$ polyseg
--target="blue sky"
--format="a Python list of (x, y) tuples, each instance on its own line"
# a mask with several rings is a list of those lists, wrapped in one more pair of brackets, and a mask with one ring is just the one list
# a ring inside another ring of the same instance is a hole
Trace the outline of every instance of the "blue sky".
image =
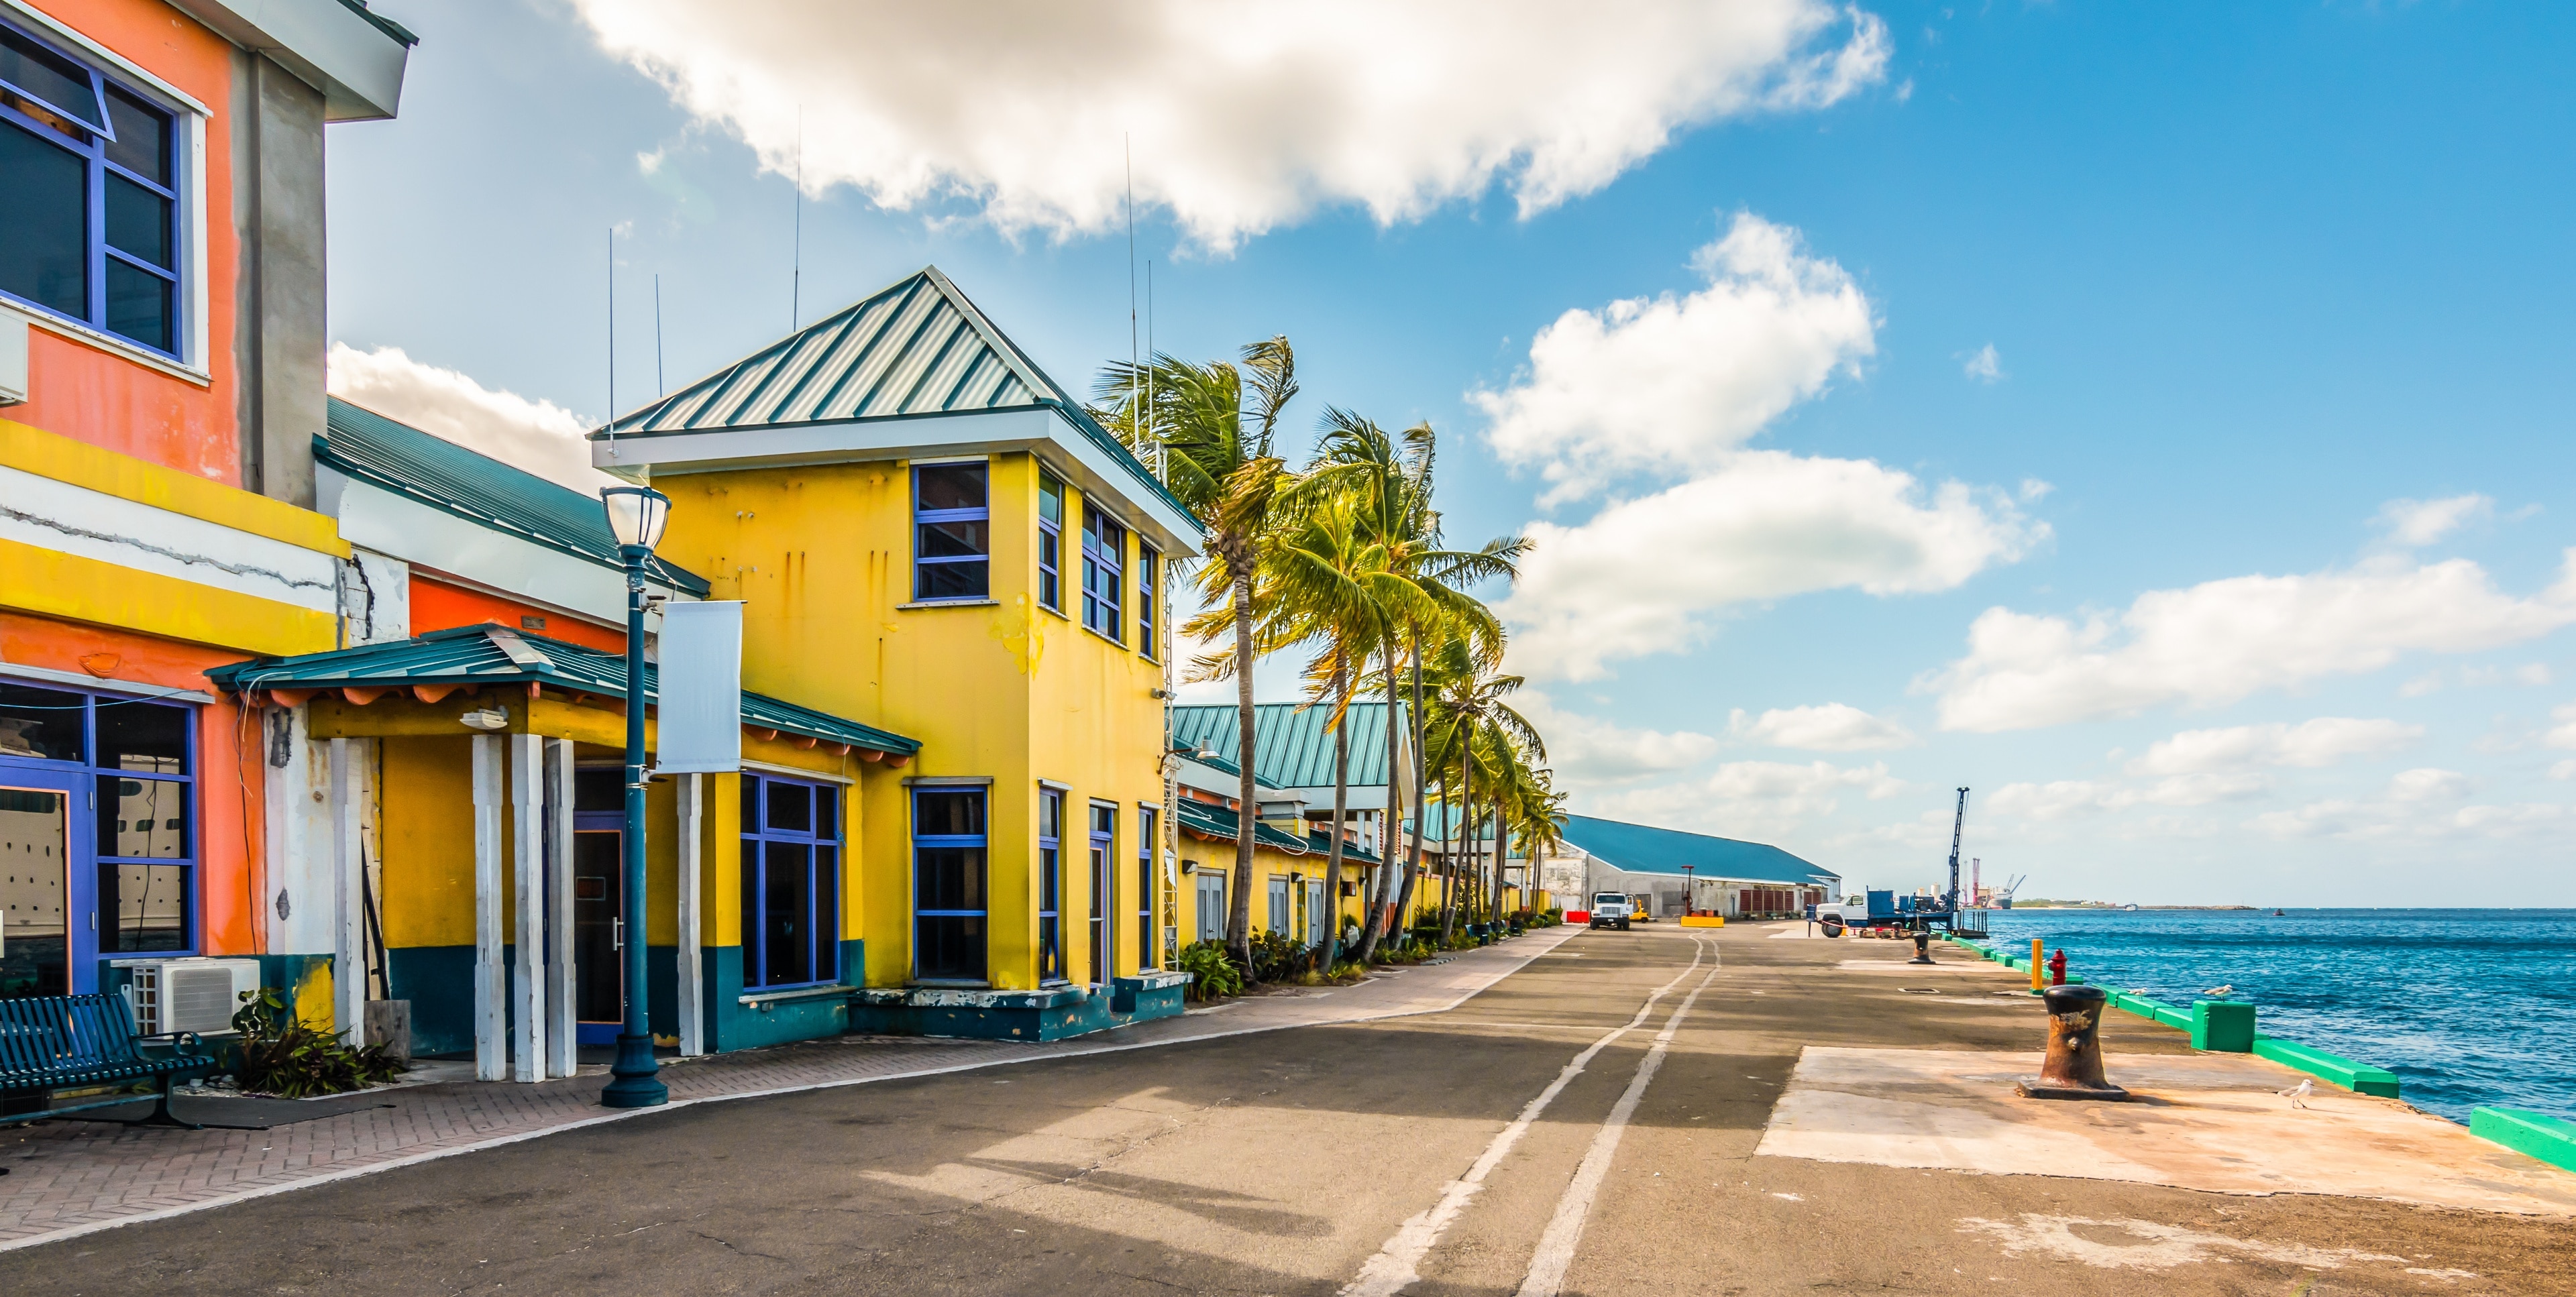
[[(347, 387), (468, 441), (530, 449), (606, 409), (608, 232), (616, 227), (619, 405), (653, 392), (652, 276), (661, 275), (664, 367), (674, 386), (765, 343), (789, 325), (794, 117), (804, 116), (803, 319), (936, 261), (1068, 386), (1128, 349), (1128, 242), (1114, 218), (1119, 121), (1135, 119), (1139, 256), (1154, 261), (1156, 343), (1201, 358), (1276, 332), (1297, 344), (1309, 421), (1327, 402), (1444, 433), (1443, 500), (1457, 539), (1536, 529), (1553, 550), (1508, 607), (1576, 809), (1776, 842), (1875, 886), (1930, 882), (1945, 852), (1951, 788), (1970, 785), (1969, 851), (2042, 893), (2149, 902), (2575, 904), (2576, 712), (2562, 552), (2576, 541), (2570, 456), (2569, 19), (2545, 8), (2471, 4), (2242, 6), (2175, 21), (2151, 7), (1748, 4), (1742, 30), (1709, 33), (1639, 0), (1586, 36), (1504, 16), (1473, 53), (1408, 51), (1402, 22), (1369, 35), (1397, 52), (1278, 73), (1279, 97), (1173, 72), (1152, 51), (1209, 35), (1135, 6), (1137, 68), (1051, 89), (1043, 8), (989, 30), (861, 7), (782, 4), (712, 36), (676, 5), (381, 4), (420, 33), (400, 120), (332, 130), (332, 329)], [(1664, 116), (1621, 156), (1554, 154), (1608, 85)], [(1332, 53), (1341, 13), (1265, 26), (1246, 48)], [(1430, 87), (1397, 108), (1349, 87), (1393, 66)], [(1517, 102), (1478, 94), (1479, 68), (1441, 62), (1538, 69)], [(962, 184), (906, 191), (909, 161)]]

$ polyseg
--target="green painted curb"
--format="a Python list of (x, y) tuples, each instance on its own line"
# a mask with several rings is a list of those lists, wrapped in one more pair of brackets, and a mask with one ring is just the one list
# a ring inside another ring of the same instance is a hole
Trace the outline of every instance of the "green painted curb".
[(2191, 1012), (2189, 1029), (2193, 1047), (2198, 1050), (2221, 1052), (2250, 1052), (2255, 1044), (2256, 1005), (2244, 1002), (2199, 1000), (2195, 1002)]
[(2471, 1134), (2562, 1169), (2576, 1171), (2576, 1123), (2537, 1112), (2505, 1108), (2481, 1107), (2474, 1110), (2470, 1127)]
[(2252, 1053), (2326, 1080), (2333, 1084), (2359, 1093), (2392, 1098), (2400, 1097), (2400, 1079), (2386, 1070), (2360, 1063), (2310, 1047), (2263, 1036), (2252, 1043)]

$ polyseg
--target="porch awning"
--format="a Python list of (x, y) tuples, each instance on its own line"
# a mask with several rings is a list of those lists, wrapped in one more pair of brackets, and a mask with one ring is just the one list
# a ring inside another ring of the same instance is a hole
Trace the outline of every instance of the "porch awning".
[[(424, 702), (434, 702), (460, 689), (518, 685), (623, 700), (628, 690), (623, 656), (493, 624), (445, 629), (403, 640), (298, 656), (254, 659), (209, 670), (206, 676), (227, 694), (269, 694), (290, 705), (322, 691), (348, 691), (350, 702), (364, 703), (384, 691), (409, 690)], [(743, 726), (907, 758), (920, 751), (921, 741), (746, 690), (741, 697)], [(648, 703), (657, 698), (656, 670), (647, 664), (643, 684)]]
[[(1175, 802), (1178, 813), (1177, 826), (1184, 831), (1211, 840), (1234, 841), (1239, 831), (1238, 812), (1228, 808), (1185, 798)], [(1330, 840), (1326, 833), (1314, 832), (1302, 840), (1257, 819), (1255, 825), (1255, 844), (1291, 854), (1329, 856)], [(1379, 856), (1347, 841), (1342, 848), (1345, 863), (1369, 865), (1380, 863)]]

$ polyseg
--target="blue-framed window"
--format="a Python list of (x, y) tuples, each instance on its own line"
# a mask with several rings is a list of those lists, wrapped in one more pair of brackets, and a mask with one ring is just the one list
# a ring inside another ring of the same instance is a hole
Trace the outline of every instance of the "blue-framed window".
[(1061, 845), (1065, 794), (1050, 788), (1040, 790), (1038, 841), (1039, 872), (1038, 925), (1039, 977), (1042, 984), (1062, 982), (1066, 980), (1062, 917), (1063, 878)]
[(1224, 941), (1229, 918), (1227, 886), (1228, 874), (1215, 865), (1201, 865), (1193, 876), (1196, 896), (1196, 939), (1202, 941)]
[(180, 350), (179, 118), (23, 29), (0, 23), (0, 206), (0, 297), (110, 333), (175, 359)]
[(839, 788), (833, 785), (746, 773), (741, 777), (742, 823), (743, 984), (748, 989), (827, 984), (839, 981), (838, 918), (842, 844)]
[(1162, 558), (1156, 550), (1139, 541), (1136, 571), (1138, 650), (1143, 657), (1154, 660), (1158, 655), (1157, 597)]
[(1086, 504), (1082, 533), (1083, 623), (1088, 628), (1112, 640), (1122, 642), (1123, 582), (1126, 529), (1119, 523)]
[(1138, 844), (1136, 906), (1138, 959), (1140, 973), (1152, 959), (1152, 953), (1156, 948), (1154, 927), (1156, 894), (1154, 859), (1159, 842), (1157, 809), (1141, 806), (1138, 811)]
[(1114, 838), (1118, 815), (1117, 804), (1095, 802), (1090, 805), (1089, 843), (1090, 853), (1088, 952), (1089, 983), (1106, 986), (1112, 973), (1110, 944), (1113, 880)]
[(987, 982), (987, 843), (986, 796), (984, 788), (923, 786), (913, 789), (914, 903), (914, 972), (918, 981)]
[(196, 707), (100, 693), (0, 682), (0, 998), (93, 991), (98, 957), (193, 953), (197, 946), (198, 856)]
[(1041, 473), (1039, 491), (1038, 556), (1038, 601), (1041, 606), (1060, 612), (1063, 608), (1061, 582), (1061, 536), (1064, 513), (1064, 485), (1050, 474)]
[(915, 519), (915, 601), (982, 599), (990, 597), (990, 527), (988, 466), (982, 462), (916, 466), (913, 471)]

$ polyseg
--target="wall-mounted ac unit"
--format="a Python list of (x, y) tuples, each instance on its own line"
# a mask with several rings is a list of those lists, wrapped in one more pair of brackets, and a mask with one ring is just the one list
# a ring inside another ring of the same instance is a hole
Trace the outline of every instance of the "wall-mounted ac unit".
[(197, 958), (139, 961), (128, 966), (133, 977), (129, 990), (138, 1034), (154, 1034), (183, 1031), (206, 1035), (231, 1032), (231, 1018), (241, 1007), (240, 993), (259, 990), (261, 982), (257, 959)]

